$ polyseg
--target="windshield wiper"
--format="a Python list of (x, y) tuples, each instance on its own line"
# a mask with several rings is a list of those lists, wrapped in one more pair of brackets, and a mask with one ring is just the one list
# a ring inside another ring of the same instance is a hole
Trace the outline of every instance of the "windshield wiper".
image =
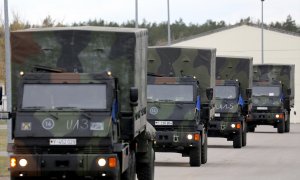
[(31, 106), (29, 107), (24, 107), (22, 108), (26, 110), (27, 109), (33, 110), (31, 109), (46, 109), (46, 107), (42, 106)]
[(162, 102), (175, 102), (175, 100), (165, 99), (162, 99), (158, 101)]
[(77, 107), (61, 106), (59, 107), (55, 107), (55, 109), (61, 110), (65, 109), (78, 110), (80, 109)]

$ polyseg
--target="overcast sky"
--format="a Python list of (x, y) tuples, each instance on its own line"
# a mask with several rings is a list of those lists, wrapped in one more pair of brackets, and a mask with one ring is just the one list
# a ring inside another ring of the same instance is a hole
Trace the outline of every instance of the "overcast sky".
[[(106, 21), (112, 21), (120, 23), (135, 19), (135, 0), (8, 0), (10, 16), (10, 21), (12, 12), (17, 13), (22, 20), (34, 24), (40, 24), (45, 17), (49, 15), (57, 22), (61, 22), (69, 24), (73, 22), (82, 22), (91, 19), (102, 19)], [(237, 22), (242, 18), (250, 17), (255, 21), (261, 19), (261, 0), (170, 0), (170, 10), (171, 22), (182, 18), (185, 23), (196, 23), (201, 24), (210, 19), (215, 21), (219, 21), (223, 20), (227, 23), (233, 24)], [(291, 15), (298, 25), (300, 24), (300, 0), (264, 0), (264, 22), (268, 23), (277, 21), (281, 22), (285, 21), (287, 16)], [(167, 0), (138, 0), (139, 8), (139, 22), (145, 19), (149, 22), (161, 22), (167, 20)], [(4, 14), (3, 5), (4, 0), (0, 0), (2, 19)]]

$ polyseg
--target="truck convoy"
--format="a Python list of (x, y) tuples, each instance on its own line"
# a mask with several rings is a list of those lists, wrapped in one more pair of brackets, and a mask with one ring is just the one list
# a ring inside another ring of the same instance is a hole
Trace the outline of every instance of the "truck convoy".
[(154, 147), (155, 151), (160, 152), (174, 152), (181, 153), (183, 157), (190, 157), (190, 166), (199, 166), (207, 162), (207, 127), (209, 122), (212, 118), (214, 113), (214, 109), (213, 88), (215, 84), (215, 49), (199, 49), (171, 47), (150, 47), (148, 50), (148, 79), (147, 94), (148, 108), (147, 119), (156, 128), (156, 141)]
[(83, 178), (96, 179), (101, 178), (134, 180), (137, 174), (138, 179), (154, 180), (154, 155), (153, 144), (156, 132), (146, 120), (146, 88), (147, 76), (146, 65), (147, 43), (147, 30), (141, 29), (90, 27), (66, 27), (62, 28), (45, 28), (24, 30), (11, 33), (12, 66), (12, 110), (9, 114), (13, 125), (11, 131), (14, 142), (8, 147), (11, 153), (10, 160), (11, 180), (49, 177), (58, 178)]
[(208, 137), (222, 137), (227, 138), (228, 141), (233, 141), (233, 148), (241, 148), (242, 146), (246, 146), (247, 138), (247, 126), (246, 119), (248, 116), (250, 111), (251, 103), (252, 73), (253, 58), (247, 57), (227, 57), (216, 57), (216, 85), (215, 89), (216, 103), (215, 116), (213, 121), (211, 121), (208, 130)]
[(253, 68), (253, 105), (251, 111), (251, 116), (247, 119), (248, 125), (248, 129), (250, 132), (254, 132), (257, 125), (271, 125), (277, 128), (278, 133), (290, 132), (290, 112), (292, 107), (294, 107), (294, 81), (295, 65), (285, 64), (264, 64), (262, 65), (254, 65)]

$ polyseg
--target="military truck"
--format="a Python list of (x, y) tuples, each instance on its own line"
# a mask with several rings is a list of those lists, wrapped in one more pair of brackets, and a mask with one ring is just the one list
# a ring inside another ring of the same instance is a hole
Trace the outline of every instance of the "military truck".
[(154, 148), (156, 152), (174, 152), (181, 153), (183, 157), (190, 157), (190, 166), (199, 166), (207, 162), (207, 127), (210, 120), (212, 119), (214, 111), (213, 91), (215, 76), (215, 49), (202, 49), (178, 47), (150, 47), (148, 50), (148, 83), (147, 94), (148, 108), (147, 119), (156, 128), (156, 141)]
[(146, 122), (146, 96), (147, 72), (146, 67), (147, 39), (147, 30), (141, 29), (97, 27), (58, 27), (52, 28), (29, 29), (11, 33), (12, 67), (12, 110), (9, 114), (13, 124), (11, 131), (14, 142), (11, 148), (10, 165), (11, 179), (35, 178), (40, 179), (44, 177), (59, 178), (120, 179), (135, 179), (137, 174), (138, 179), (154, 180), (154, 155), (153, 144), (155, 136), (154, 128)]
[(262, 64), (260, 65), (253, 65), (253, 105), (251, 111), (251, 116), (247, 119), (248, 125), (248, 129), (250, 132), (254, 132), (257, 125), (271, 125), (277, 128), (278, 133), (290, 132), (290, 112), (292, 107), (294, 107), (294, 95), (295, 91), (294, 86), (294, 81), (295, 65), (285, 64)]
[(210, 122), (208, 130), (208, 137), (222, 137), (227, 138), (228, 141), (233, 141), (233, 148), (241, 148), (242, 146), (246, 146), (247, 140), (247, 127), (246, 118), (248, 117), (251, 104), (251, 97), (253, 61), (252, 57), (231, 57), (221, 56), (216, 58), (216, 85), (215, 89), (216, 103), (215, 101), (216, 106), (214, 120)]

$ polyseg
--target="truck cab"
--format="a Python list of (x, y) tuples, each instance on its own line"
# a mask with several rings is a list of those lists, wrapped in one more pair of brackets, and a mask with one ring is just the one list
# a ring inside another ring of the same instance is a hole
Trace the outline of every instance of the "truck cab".
[[(190, 157), (190, 166), (199, 166), (203, 163), (206, 163), (207, 155), (207, 141), (206, 130), (203, 122), (201, 122), (200, 117), (201, 111), (199, 89), (197, 80), (191, 77), (158, 77), (148, 76), (147, 95), (147, 105), (148, 109), (147, 120), (153, 125), (156, 130), (156, 142), (154, 147), (156, 152), (173, 152), (182, 153), (182, 155)], [(203, 157), (199, 156), (203, 150)]]
[[(123, 165), (118, 162), (127, 155), (121, 152), (128, 151), (128, 144), (118, 144), (118, 136), (119, 132), (117, 124), (118, 99), (116, 94), (117, 86), (115, 79), (107, 74), (94, 74), (54, 73), (35, 73), (23, 74), (21, 71), (21, 79), (18, 92), (19, 99), (17, 109), (14, 115), (14, 145), (13, 150), (14, 154), (10, 159), (17, 162), (16, 166), (12, 166), (10, 170), (13, 177), (24, 176), (52, 176), (54, 172), (58, 177), (83, 176), (112, 176), (117, 173), (118, 169)], [(118, 145), (122, 147), (120, 152)]]
[(254, 132), (256, 125), (272, 125), (277, 128), (280, 133), (285, 131), (285, 122), (287, 121), (288, 113), (284, 106), (283, 87), (282, 83), (279, 81), (270, 83), (266, 81), (267, 82), (260, 81), (262, 82), (253, 82), (253, 95), (252, 102), (253, 102), (251, 119), (254, 120), (249, 122), (249, 131)]
[(277, 129), (278, 133), (290, 132), (290, 110), (294, 107), (295, 81), (295, 65), (291, 64), (263, 64), (261, 65), (254, 65), (253, 68), (253, 100), (252, 98), (253, 105), (251, 109), (251, 115), (247, 119), (248, 127), (248, 131), (253, 132), (258, 125), (270, 125)]
[(210, 122), (209, 129), (208, 133), (210, 137), (225, 137), (228, 141), (233, 141), (233, 145), (236, 149), (246, 145), (246, 131), (245, 127), (246, 125), (244, 117), (244, 113), (245, 105), (244, 99), (242, 98), (240, 84), (238, 80), (216, 80), (216, 85), (215, 90), (216, 100), (215, 104), (216, 104), (215, 116), (214, 120)]

